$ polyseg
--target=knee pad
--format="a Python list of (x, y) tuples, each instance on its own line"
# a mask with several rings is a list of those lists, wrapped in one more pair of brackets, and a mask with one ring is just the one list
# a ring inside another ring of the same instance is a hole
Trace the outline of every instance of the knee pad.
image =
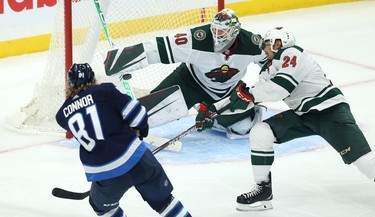
[(269, 151), (273, 150), (273, 145), (275, 141), (275, 138), (273, 133), (270, 127), (267, 123), (263, 122), (254, 125), (249, 134), (250, 144), (251, 150), (264, 151)]
[(360, 171), (361, 172), (370, 179), (375, 181), (375, 155), (372, 151), (362, 156), (354, 162), (353, 163)]

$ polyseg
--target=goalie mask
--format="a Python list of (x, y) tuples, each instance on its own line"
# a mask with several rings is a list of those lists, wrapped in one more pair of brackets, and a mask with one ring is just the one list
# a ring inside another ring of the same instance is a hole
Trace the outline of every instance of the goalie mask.
[(215, 15), (215, 16), (212, 23), (211, 24), (211, 28), (210, 28), (213, 36), (214, 42), (214, 51), (217, 52), (223, 52), (229, 48), (234, 42), (236, 38), (240, 31), (241, 25), (239, 21), (237, 16), (233, 10), (229, 9), (223, 9)]
[(91, 67), (88, 63), (80, 64), (76, 64), (76, 63), (72, 65), (68, 73), (68, 76), (69, 86), (73, 88), (78, 88), (82, 85), (84, 85), (93, 81), (94, 79), (94, 72)]
[(267, 32), (266, 33), (264, 37), (264, 41), (259, 44), (264, 44), (265, 41), (269, 41), (271, 46), (271, 50), (276, 53), (277, 51), (278, 50), (274, 50), (273, 47), (274, 44), (277, 39), (280, 39), (282, 43), (282, 47), (281, 48), (283, 49), (294, 46), (296, 41), (295, 37), (294, 36), (287, 28), (281, 27), (277, 27), (273, 29), (272, 29)]

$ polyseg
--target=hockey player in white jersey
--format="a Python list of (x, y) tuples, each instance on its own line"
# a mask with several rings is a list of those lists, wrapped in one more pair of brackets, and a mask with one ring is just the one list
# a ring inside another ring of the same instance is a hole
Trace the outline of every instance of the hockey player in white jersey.
[(365, 137), (357, 125), (348, 104), (340, 90), (331, 83), (317, 62), (300, 47), (296, 45), (294, 36), (286, 28), (278, 27), (268, 31), (265, 35), (261, 47), (265, 52), (269, 60), (262, 69), (259, 77), (259, 81), (250, 88), (243, 86), (238, 87), (231, 98), (231, 106), (237, 107), (242, 104), (277, 101), (283, 100), (291, 109), (275, 115), (257, 124), (251, 129), (249, 137), (251, 146), (251, 160), (254, 178), (256, 185), (252, 190), (237, 197), (237, 210), (242, 211), (272, 209), (271, 201), (273, 198), (270, 168), (274, 161), (274, 143), (282, 143), (299, 138), (314, 135), (318, 135), (325, 139), (340, 155), (346, 164), (353, 164), (365, 175), (373, 181), (375, 177), (375, 155), (372, 151)]
[[(238, 17), (232, 9), (224, 9), (215, 15), (212, 23), (169, 35), (165, 37), (157, 37), (153, 40), (125, 48), (108, 51), (105, 62), (105, 70), (107, 75), (130, 72), (145, 67), (150, 64), (159, 63), (168, 64), (181, 63), (171, 74), (160, 83), (152, 92), (164, 89), (174, 85), (179, 85), (185, 100), (188, 109), (199, 103), (205, 103), (211, 111), (219, 110), (213, 104), (224, 99), (228, 102), (229, 96), (244, 76), (250, 63), (258, 64), (261, 68), (267, 60), (265, 55), (259, 47), (261, 36), (246, 30), (242, 29)], [(245, 109), (238, 109), (224, 112), (215, 119), (218, 127), (226, 131), (229, 137), (233, 139), (237, 135), (247, 135), (254, 119), (261, 117), (261, 111), (252, 104)], [(204, 124), (197, 128), (201, 131), (212, 126)], [(203, 122), (198, 116), (197, 123)]]

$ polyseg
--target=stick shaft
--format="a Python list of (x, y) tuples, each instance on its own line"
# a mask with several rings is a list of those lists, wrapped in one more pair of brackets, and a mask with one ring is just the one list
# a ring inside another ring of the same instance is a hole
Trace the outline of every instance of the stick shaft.
[[(173, 138), (167, 142), (161, 145), (153, 150), (152, 153), (155, 154), (164, 149), (170, 145), (184, 137), (193, 131), (196, 130), (196, 125), (194, 125), (192, 126), (180, 134)], [(216, 112), (212, 114), (209, 118), (212, 119), (219, 115), (226, 110), (229, 109), (230, 105), (231, 104), (227, 104), (227, 105), (223, 107)]]
[(103, 14), (101, 9), (100, 7), (99, 0), (93, 0), (95, 4), (96, 9), (98, 13), (101, 23), (106, 35), (108, 41), (112, 49), (115, 46), (109, 31), (105, 20), (104, 14)]

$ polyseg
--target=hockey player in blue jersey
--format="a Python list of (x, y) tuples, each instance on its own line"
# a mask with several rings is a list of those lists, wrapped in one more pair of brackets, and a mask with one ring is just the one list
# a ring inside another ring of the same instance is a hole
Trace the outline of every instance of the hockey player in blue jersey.
[(99, 216), (112, 217), (121, 217), (126, 216), (119, 205), (119, 201), (127, 190), (134, 186), (148, 204), (162, 216), (168, 217), (183, 216), (191, 216), (178, 199), (174, 198), (172, 194), (173, 187), (165, 172), (160, 164), (141, 139), (148, 135), (148, 118), (145, 108), (136, 100), (121, 92), (111, 83), (96, 84), (94, 73), (89, 64), (73, 64), (68, 74), (67, 98), (56, 115), (56, 120), (61, 127), (71, 132), (80, 145), (80, 159), (83, 165), (87, 180), (92, 183), (91, 185), (89, 202), (93, 209)]

